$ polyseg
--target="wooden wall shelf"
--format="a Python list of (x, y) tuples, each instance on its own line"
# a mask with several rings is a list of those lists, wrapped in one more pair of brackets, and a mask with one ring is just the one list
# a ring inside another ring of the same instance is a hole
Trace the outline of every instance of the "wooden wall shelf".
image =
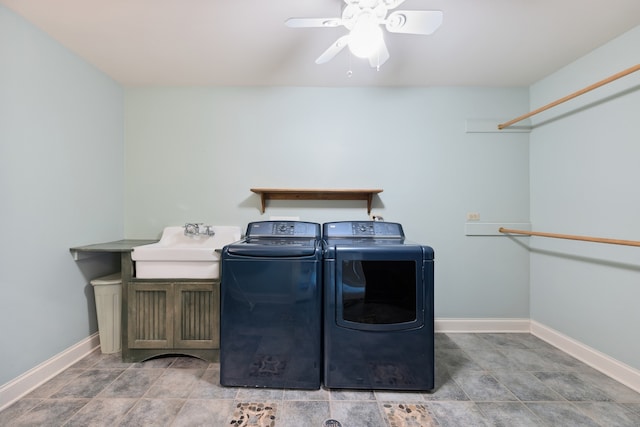
[(266, 200), (359, 200), (367, 200), (367, 212), (370, 213), (372, 203), (373, 195), (382, 192), (382, 189), (293, 189), (271, 188), (252, 188), (249, 190), (261, 196), (261, 210), (264, 214), (266, 207)]

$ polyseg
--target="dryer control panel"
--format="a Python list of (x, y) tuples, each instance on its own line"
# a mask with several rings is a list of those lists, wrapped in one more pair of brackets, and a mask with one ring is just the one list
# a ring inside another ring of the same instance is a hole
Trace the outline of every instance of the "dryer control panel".
[(376, 221), (346, 221), (342, 222), (325, 223), (323, 226), (324, 237), (365, 237), (390, 239), (397, 238), (405, 238), (401, 224), (397, 223)]

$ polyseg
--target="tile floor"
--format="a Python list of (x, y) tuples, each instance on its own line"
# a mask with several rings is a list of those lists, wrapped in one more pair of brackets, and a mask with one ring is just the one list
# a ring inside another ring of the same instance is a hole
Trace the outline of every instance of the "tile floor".
[[(436, 389), (430, 393), (376, 391), (322, 390), (312, 391), (228, 388), (219, 386), (219, 365), (187, 357), (166, 357), (135, 364), (121, 363), (119, 355), (104, 355), (96, 351), (0, 413), (0, 426), (242, 426), (321, 427), (326, 419), (339, 420), (343, 427), (409, 427), (434, 425), (442, 427), (501, 426), (509, 427), (522, 426), (640, 426), (640, 394), (611, 379), (529, 334), (458, 334), (436, 334)], [(415, 417), (398, 421), (397, 415), (411, 410)], [(433, 424), (426, 417), (431, 414)]]

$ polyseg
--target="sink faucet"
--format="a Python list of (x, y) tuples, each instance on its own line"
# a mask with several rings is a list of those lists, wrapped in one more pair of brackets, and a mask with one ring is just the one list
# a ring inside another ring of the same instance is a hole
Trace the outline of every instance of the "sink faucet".
[(186, 223), (184, 227), (184, 235), (193, 237), (194, 236), (205, 235), (209, 236), (213, 236), (215, 233), (213, 229), (213, 226), (209, 225), (205, 225), (202, 223)]
[(215, 235), (215, 230), (214, 232), (213, 226), (209, 225), (205, 225), (201, 224), (200, 227), (201, 227), (201, 231), (198, 232), (201, 234), (205, 234), (209, 236), (211, 236)]

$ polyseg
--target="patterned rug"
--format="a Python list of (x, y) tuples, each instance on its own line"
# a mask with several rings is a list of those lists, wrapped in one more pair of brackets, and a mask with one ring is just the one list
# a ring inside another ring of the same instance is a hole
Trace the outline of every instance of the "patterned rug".
[(431, 416), (428, 410), (424, 405), (418, 404), (388, 403), (383, 404), (384, 411), (390, 427), (435, 427), (439, 425)]
[(229, 424), (230, 426), (237, 427), (275, 427), (276, 411), (277, 407), (275, 404), (265, 403), (260, 403), (241, 403), (237, 404), (233, 417)]

